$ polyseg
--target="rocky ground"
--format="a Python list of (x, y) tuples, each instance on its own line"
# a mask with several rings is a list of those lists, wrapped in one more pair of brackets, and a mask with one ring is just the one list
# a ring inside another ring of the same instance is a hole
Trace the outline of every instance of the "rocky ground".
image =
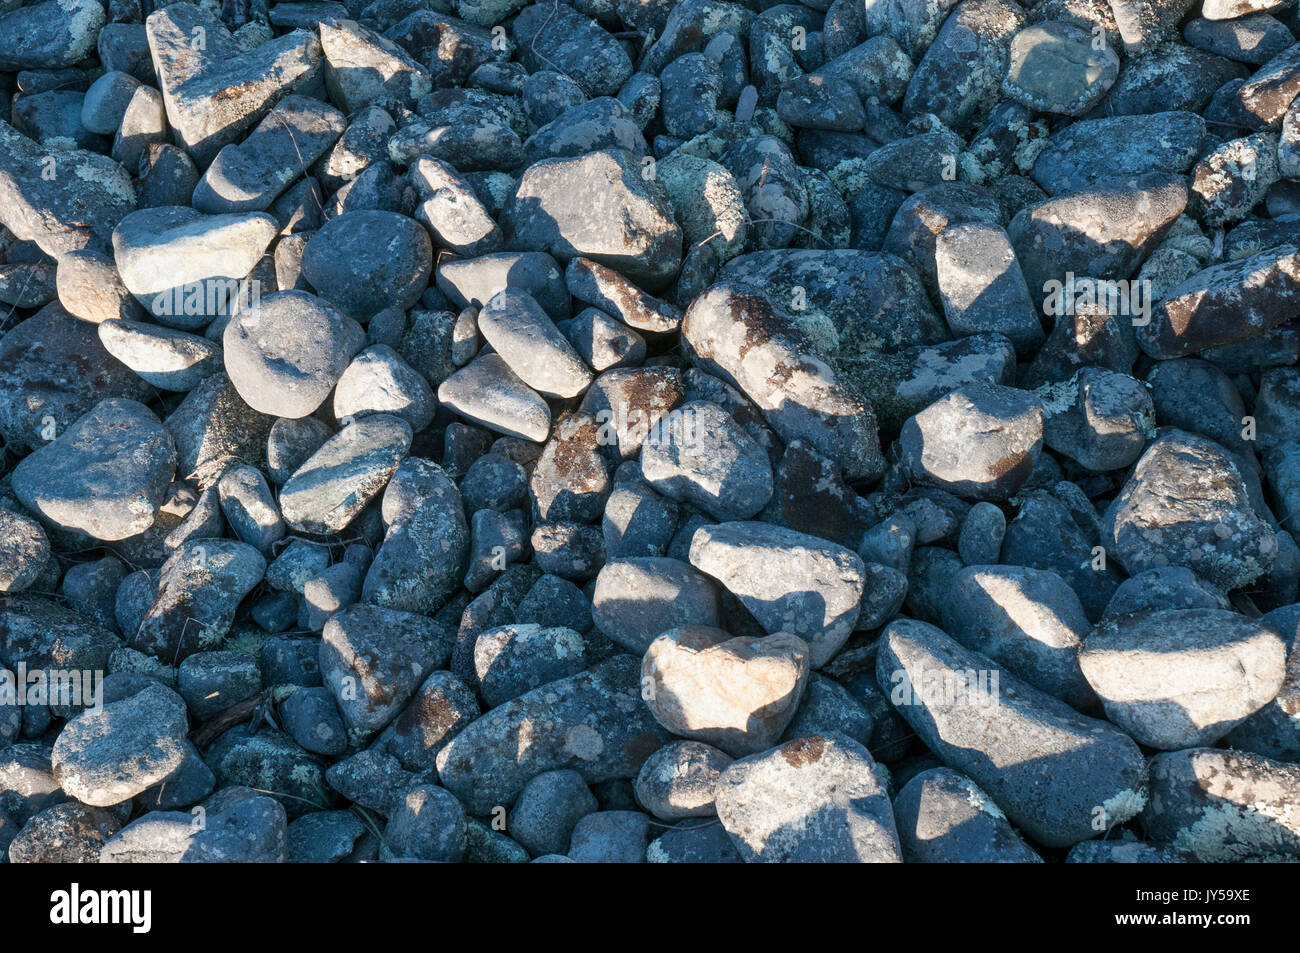
[(1293, 859), (1300, 854), (1300, 549), (1293, 534), (1300, 482), (1300, 15), (1290, 0), (564, 0), (213, 0), (157, 6), (147, 0), (0, 0), (0, 438), (0, 853), (10, 861), (1095, 862)]

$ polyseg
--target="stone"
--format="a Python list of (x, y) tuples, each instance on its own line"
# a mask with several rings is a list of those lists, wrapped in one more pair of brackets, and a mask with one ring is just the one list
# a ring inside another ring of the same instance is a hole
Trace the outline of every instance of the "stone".
[(644, 699), (657, 720), (676, 735), (710, 744), (738, 757), (768, 749), (781, 736), (799, 704), (809, 673), (809, 647), (796, 636), (778, 634), (756, 639), (749, 637), (730, 638), (725, 631), (698, 625), (669, 630), (652, 641), (641, 665)]
[(167, 488), (176, 470), (177, 456), (174, 440), (148, 407), (130, 400), (112, 398), (100, 402), (57, 438), (21, 460), (13, 474), (13, 492), (27, 508), (55, 527), (83, 532), (98, 540), (120, 541), (149, 529), (156, 519)]
[(757, 522), (734, 522), (702, 527), (695, 532), (690, 544), (690, 564), (714, 578), (744, 605), (766, 632), (799, 635), (809, 646), (811, 668), (818, 669), (833, 657), (850, 635), (857, 619), (866, 577), (863, 563), (855, 553), (833, 543), (784, 528)]
[(1232, 612), (1218, 609), (1169, 609), (1106, 620), (1088, 636), (1079, 654), (1079, 668), (1100, 697), (1108, 718), (1144, 745), (1163, 750), (1193, 748), (1211, 744), (1275, 697), (1284, 682), (1286, 650), (1281, 638), (1272, 629)]
[(902, 852), (889, 799), (876, 764), (866, 748), (845, 737), (832, 734), (808, 736), (734, 762), (723, 771), (716, 787), (716, 806), (721, 823), (746, 862), (813, 862), (902, 863)]

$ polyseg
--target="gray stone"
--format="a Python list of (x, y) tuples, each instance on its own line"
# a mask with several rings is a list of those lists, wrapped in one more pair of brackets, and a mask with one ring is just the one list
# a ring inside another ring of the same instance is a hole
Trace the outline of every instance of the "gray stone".
[(784, 528), (756, 522), (732, 522), (697, 529), (690, 544), (690, 562), (717, 580), (746, 607), (766, 632), (796, 634), (809, 644), (811, 668), (818, 669), (832, 658), (848, 638), (857, 619), (865, 581), (864, 565), (855, 553), (833, 543)]
[(1145, 766), (1140, 750), (1127, 736), (1102, 721), (1080, 715), (1064, 703), (1019, 680), (987, 658), (962, 647), (937, 628), (920, 622), (897, 620), (884, 631), (876, 663), (877, 680), (906, 721), (936, 755), (985, 790), (1012, 821), (1037, 842), (1051, 846), (1067, 846), (1095, 835), (1094, 819), (1102, 816), (1110, 827), (1134, 817), (1143, 805), (1140, 789)]
[(1030, 684), (1080, 710), (1096, 709), (1097, 697), (1080, 670), (1079, 650), (1091, 627), (1075, 592), (1057, 575), (1049, 571), (1016, 566), (975, 565), (958, 572), (941, 613), (947, 633), (963, 645), (1003, 665)]
[(979, 500), (1005, 500), (1015, 493), (1030, 475), (1042, 447), (1044, 415), (1042, 405), (1033, 394), (995, 384), (975, 383), (956, 390), (905, 422), (900, 435), (901, 468), (912, 480), (942, 488), (964, 498)]
[(176, 468), (177, 456), (173, 438), (148, 408), (134, 401), (110, 397), (74, 423), (60, 436), (23, 459), (13, 471), (13, 490), (23, 505), (56, 528), (82, 531), (96, 539), (110, 541), (126, 539), (146, 530), (153, 524)]
[(734, 760), (716, 748), (697, 741), (674, 741), (655, 752), (645, 761), (634, 783), (638, 802), (660, 820), (673, 821), (685, 818), (713, 816), (715, 788), (721, 773)]
[(876, 764), (866, 748), (845, 737), (832, 734), (808, 736), (732, 763), (722, 773), (716, 788), (716, 807), (723, 826), (746, 862), (812, 862), (901, 863), (903, 859), (892, 808)]
[(239, 394), (255, 411), (292, 420), (316, 411), (338, 383), (353, 356), (364, 344), (365, 333), (355, 321), (334, 310), (327, 301), (302, 291), (280, 291), (232, 318), (223, 335), (226, 371)]
[(508, 436), (515, 436), (542, 443), (550, 431), (550, 411), (544, 399), (519, 378), (499, 355), (486, 352), (442, 381), (438, 386), (437, 397), (440, 403), (453, 412)]
[(303, 275), (323, 298), (328, 299), (345, 314), (363, 322), (386, 307), (411, 308), (426, 288), (432, 269), (432, 246), (427, 232), (411, 219), (391, 211), (363, 210), (339, 215), (327, 222), (308, 242), (302, 260)]
[(894, 812), (904, 859), (913, 863), (1041, 863), (1042, 859), (1022, 840), (997, 804), (967, 777), (948, 768), (935, 768), (916, 775), (900, 790), (894, 801)]
[(1300, 766), (1274, 761), (1258, 755), (1207, 748), (1196, 748), (1159, 754), (1150, 761), (1149, 800), (1140, 821), (1151, 841), (1189, 852), (1200, 862), (1224, 862), (1250, 860), (1272, 861), (1287, 860), (1300, 853), (1300, 828), (1295, 819), (1293, 806), (1300, 795)]
[(1204, 438), (1171, 428), (1150, 445), (1107, 510), (1103, 522), (1103, 541), (1110, 553), (1130, 573), (1166, 566), (1185, 566), (1224, 591), (1245, 585), (1265, 574), (1276, 556), (1277, 544), (1270, 526), (1256, 514), (1236, 463), (1220, 446)]
[(182, 543), (162, 567), (155, 596), (138, 626), (123, 628), (131, 647), (174, 664), (196, 651), (216, 647), (229, 631), (239, 603), (262, 579), (267, 563), (255, 548), (244, 543), (220, 539), (197, 539)]
[(282, 515), (289, 526), (309, 532), (322, 533), (338, 532), (348, 526), (370, 500), (381, 492), (409, 450), (412, 438), (411, 427), (403, 419), (387, 414), (373, 414), (346, 426), (322, 445), (293, 475), (281, 489), (279, 500)]
[(325, 686), (332, 691), (354, 741), (361, 742), (391, 722), (430, 672), (445, 665), (451, 647), (447, 631), (432, 619), (376, 606), (354, 605), (334, 615), (325, 626), (320, 649), (320, 667)]
[(548, 159), (531, 165), (523, 172), (515, 193), (502, 216), (507, 239), (517, 247), (543, 250), (563, 261), (582, 255), (616, 270), (653, 291), (664, 286), (675, 276), (682, 254), (682, 234), (673, 217), (666, 190), (656, 180), (643, 178), (638, 164), (630, 154), (620, 150), (604, 150), (579, 157)]
[(237, 303), (252, 296), (246, 281), (279, 229), (273, 217), (264, 213), (206, 215), (184, 206), (141, 209), (124, 217), (113, 231), (112, 240), (116, 266), (126, 287), (158, 322), (185, 330), (200, 330), (216, 317), (233, 315)]
[(1079, 666), (1103, 702), (1107, 717), (1144, 745), (1167, 751), (1211, 744), (1276, 696), (1284, 681), (1286, 648), (1276, 632), (1260, 623), (1221, 609), (1171, 609), (1106, 620), (1088, 636), (1079, 654)]
[(184, 702), (173, 692), (159, 684), (151, 682), (128, 696), (80, 714), (64, 727), (54, 745), (52, 756), (53, 774), (62, 788), (83, 803), (104, 808), (127, 801), (172, 773), (185, 760), (188, 720)]
[[(494, 805), (508, 805), (529, 780), (544, 771), (568, 768), (578, 771), (587, 783), (635, 776), (645, 759), (668, 740), (640, 701), (638, 662), (628, 655), (617, 655), (577, 675), (544, 685), (506, 703), (469, 725), (438, 754), (438, 773), (443, 784), (465, 803), (471, 814), (488, 813)], [(528, 724), (532, 744), (523, 747), (512, 742)]]

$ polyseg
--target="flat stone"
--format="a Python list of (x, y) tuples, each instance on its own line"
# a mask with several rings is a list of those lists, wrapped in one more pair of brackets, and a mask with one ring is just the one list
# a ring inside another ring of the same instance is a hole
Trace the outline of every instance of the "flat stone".
[(13, 490), (24, 505), (57, 528), (83, 531), (96, 539), (110, 541), (126, 539), (152, 526), (178, 461), (174, 441), (157, 417), (143, 405), (127, 399), (109, 398), (76, 421), (65, 433), (20, 461), (13, 474)]

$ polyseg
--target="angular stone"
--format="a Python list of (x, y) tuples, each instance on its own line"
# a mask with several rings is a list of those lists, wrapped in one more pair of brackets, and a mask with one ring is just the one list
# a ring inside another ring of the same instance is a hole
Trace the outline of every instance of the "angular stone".
[(767, 632), (796, 634), (809, 644), (812, 669), (820, 668), (836, 654), (854, 628), (865, 583), (864, 564), (856, 554), (833, 543), (784, 528), (757, 522), (734, 522), (702, 527), (691, 537), (690, 563), (719, 581), (747, 609)]

